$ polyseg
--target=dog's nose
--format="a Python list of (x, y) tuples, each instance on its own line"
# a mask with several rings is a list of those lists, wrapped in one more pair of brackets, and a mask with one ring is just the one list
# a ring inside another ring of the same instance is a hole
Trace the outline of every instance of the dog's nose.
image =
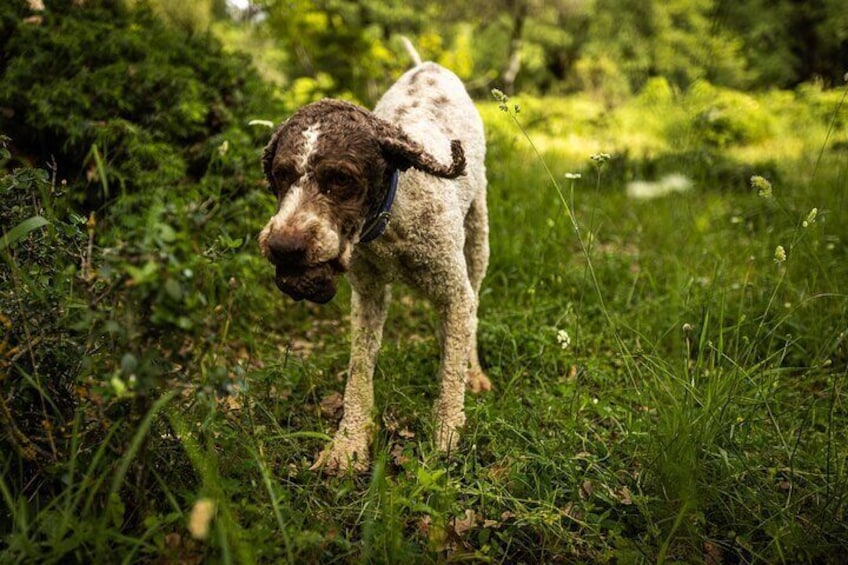
[(272, 262), (279, 267), (295, 268), (305, 266), (306, 262), (307, 246), (306, 239), (301, 235), (279, 235), (274, 235), (269, 239), (268, 244)]

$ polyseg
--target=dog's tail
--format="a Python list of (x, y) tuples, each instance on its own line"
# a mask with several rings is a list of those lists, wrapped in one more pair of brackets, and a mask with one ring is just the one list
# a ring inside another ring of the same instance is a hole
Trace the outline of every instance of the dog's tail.
[(414, 66), (418, 66), (422, 64), (422, 60), (419, 54), (409, 39), (405, 36), (401, 35), (400, 38), (406, 50), (413, 62)]

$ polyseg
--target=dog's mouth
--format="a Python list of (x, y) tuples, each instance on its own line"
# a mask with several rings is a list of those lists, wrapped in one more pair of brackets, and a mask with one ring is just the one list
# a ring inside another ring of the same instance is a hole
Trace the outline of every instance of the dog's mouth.
[(281, 291), (297, 301), (306, 300), (321, 304), (329, 302), (335, 295), (337, 291), (337, 280), (345, 271), (341, 263), (337, 258), (329, 261), (310, 266), (293, 268), (285, 266), (276, 266), (275, 283)]

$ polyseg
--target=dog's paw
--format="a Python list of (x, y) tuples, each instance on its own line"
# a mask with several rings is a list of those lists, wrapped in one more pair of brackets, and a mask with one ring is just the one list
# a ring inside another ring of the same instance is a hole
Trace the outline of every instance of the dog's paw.
[(330, 475), (342, 475), (350, 471), (357, 473), (367, 471), (369, 467), (368, 447), (367, 442), (354, 440), (348, 437), (340, 437), (338, 433), (336, 438), (319, 454), (310, 470), (315, 471), (321, 470)]
[(466, 387), (469, 392), (476, 394), (483, 392), (487, 392), (492, 390), (492, 383), (482, 370), (469, 369), (467, 376)]

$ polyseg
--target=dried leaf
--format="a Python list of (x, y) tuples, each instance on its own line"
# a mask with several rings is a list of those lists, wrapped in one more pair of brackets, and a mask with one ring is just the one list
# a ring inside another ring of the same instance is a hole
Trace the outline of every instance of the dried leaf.
[(466, 532), (476, 527), (477, 521), (475, 512), (468, 508), (465, 512), (464, 518), (460, 519), (455, 519), (453, 525), (454, 531), (460, 536)]
[(217, 505), (213, 499), (207, 498), (199, 498), (192, 509), (189, 517), (188, 528), (190, 533), (195, 539), (204, 540), (208, 537), (210, 529), (211, 522), (215, 514)]
[(704, 563), (707, 565), (720, 565), (724, 563), (722, 550), (719, 545), (709, 541), (705, 541), (703, 545), (704, 557)]
[(296, 339), (292, 339), (289, 344), (289, 350), (293, 353), (303, 354), (304, 357), (309, 356), (315, 348), (315, 344), (312, 340)]
[(418, 532), (423, 536), (428, 536), (430, 531), (430, 527), (432, 523), (432, 519), (429, 515), (425, 515), (418, 521), (417, 528)]
[(243, 407), (242, 403), (237, 395), (227, 395), (220, 399), (219, 403), (231, 412), (236, 412), (240, 411)]
[(561, 513), (565, 516), (574, 520), (580, 520), (582, 517), (582, 512), (578, 509), (575, 508), (573, 503), (569, 502), (561, 509)]
[(410, 458), (404, 454), (404, 447), (400, 444), (395, 444), (391, 450), (391, 454), (394, 464), (398, 466), (402, 466), (410, 461)]
[(620, 503), (627, 505), (631, 505), (633, 502), (632, 498), (632, 494), (628, 487), (624, 486), (616, 492), (617, 497)]
[(594, 489), (593, 483), (588, 479), (583, 481), (580, 487), (579, 494), (581, 500), (586, 500), (592, 496)]
[(171, 532), (166, 534), (164, 538), (165, 546), (170, 549), (176, 549), (180, 547), (182, 540), (180, 534), (175, 532)]
[(343, 395), (337, 391), (324, 397), (320, 402), (320, 409), (323, 416), (330, 419), (340, 419), (342, 415), (344, 403)]

